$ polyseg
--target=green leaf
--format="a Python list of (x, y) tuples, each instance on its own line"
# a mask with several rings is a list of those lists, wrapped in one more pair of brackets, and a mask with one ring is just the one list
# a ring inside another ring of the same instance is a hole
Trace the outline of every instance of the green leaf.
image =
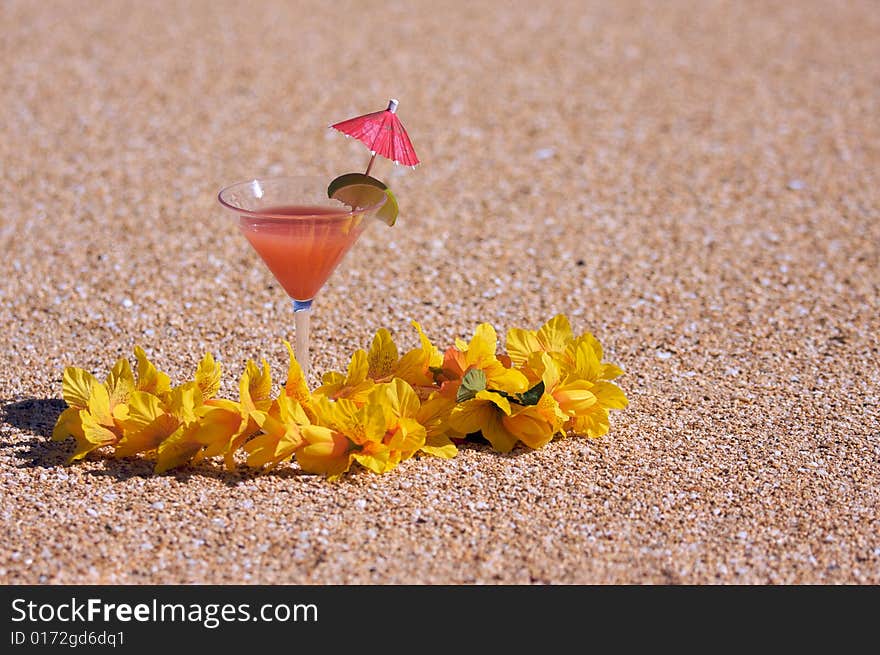
[(486, 375), (482, 370), (472, 369), (463, 376), (462, 381), (457, 393), (456, 400), (458, 403), (474, 398), (478, 392), (486, 389), (487, 381)]
[(545, 390), (545, 386), (543, 381), (539, 381), (535, 386), (523, 393), (520, 397), (523, 406), (537, 405)]

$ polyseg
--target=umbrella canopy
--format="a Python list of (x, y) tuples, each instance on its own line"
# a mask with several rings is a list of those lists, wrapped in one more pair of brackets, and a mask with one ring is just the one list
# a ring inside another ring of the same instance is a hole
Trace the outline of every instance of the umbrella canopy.
[(331, 127), (349, 136), (357, 138), (369, 148), (373, 156), (367, 169), (368, 174), (376, 155), (381, 155), (397, 164), (402, 164), (414, 167), (419, 161), (405, 128), (396, 114), (398, 103), (397, 99), (391, 99), (388, 106), (385, 110), (356, 117), (331, 125)]

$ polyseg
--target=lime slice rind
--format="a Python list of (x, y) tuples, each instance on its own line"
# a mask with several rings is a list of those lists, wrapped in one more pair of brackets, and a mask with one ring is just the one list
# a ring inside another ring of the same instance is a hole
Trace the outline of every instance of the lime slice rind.
[(395, 223), (399, 212), (399, 208), (395, 196), (386, 184), (377, 179), (362, 173), (346, 173), (336, 178), (329, 184), (327, 192), (329, 197), (340, 201), (352, 207), (365, 207), (377, 204), (381, 197), (376, 194), (384, 194), (386, 198), (385, 204), (376, 212), (376, 217), (391, 227)]

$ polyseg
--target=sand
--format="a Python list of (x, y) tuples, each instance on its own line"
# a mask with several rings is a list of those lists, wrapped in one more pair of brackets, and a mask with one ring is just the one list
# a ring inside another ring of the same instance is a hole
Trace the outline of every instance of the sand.
[[(878, 293), (880, 286), (880, 16), (873, 2), (541, 2), (511, 10), (510, 3), (42, 2), (3, 2), (0, 47), (0, 254), (0, 581), (7, 583), (880, 583), (880, 391)], [(333, 484), (290, 468), (264, 475), (207, 464), (154, 477), (149, 461), (95, 458), (67, 467), (74, 442), (54, 444), (47, 438), (60, 409), (62, 367), (73, 364), (101, 374), (139, 343), (178, 381), (208, 350), (226, 366), (222, 395), (232, 396), (245, 359), (266, 357), (281, 376), (293, 327), (286, 297), (214, 200), (222, 185), (256, 176), (362, 171), (369, 157), (365, 147), (326, 128), (332, 122), (384, 107), (391, 96), (400, 99), (399, 113), (424, 164), (415, 170), (380, 162), (373, 171), (395, 189), (402, 210), (397, 226), (372, 225), (316, 300), (312, 329), (317, 371), (345, 368), (349, 354), (385, 326), (405, 348), (417, 345), (412, 318), (440, 345), (469, 335), (478, 322), (535, 328), (558, 312), (567, 313), (577, 332), (592, 331), (627, 374), (620, 382), (632, 405), (612, 415), (612, 433), (600, 439), (571, 438), (504, 456), (471, 444), (455, 460), (413, 459), (382, 477), (363, 472)]]

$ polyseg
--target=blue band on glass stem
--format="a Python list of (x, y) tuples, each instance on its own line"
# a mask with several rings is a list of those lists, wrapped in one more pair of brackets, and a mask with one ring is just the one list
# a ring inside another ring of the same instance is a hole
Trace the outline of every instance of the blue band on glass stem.
[(312, 305), (312, 300), (305, 301), (293, 300), (293, 308), (295, 312), (309, 310)]

